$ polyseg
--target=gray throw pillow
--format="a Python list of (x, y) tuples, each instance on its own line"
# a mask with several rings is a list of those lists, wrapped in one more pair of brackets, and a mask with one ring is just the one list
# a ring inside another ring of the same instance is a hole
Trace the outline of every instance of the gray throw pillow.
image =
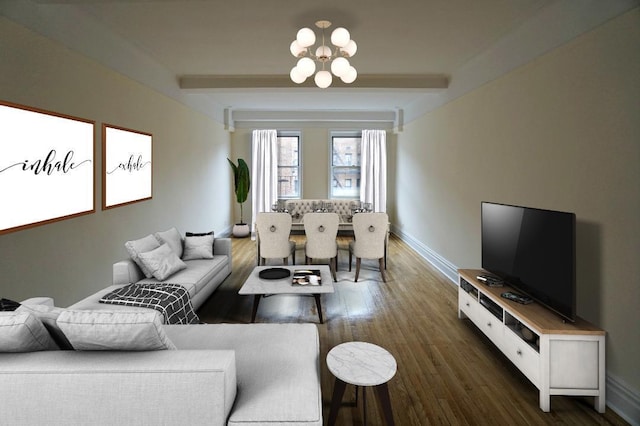
[(31, 314), (40, 320), (60, 349), (67, 350), (73, 350), (72, 346), (62, 331), (57, 324), (57, 320), (59, 316), (64, 310), (63, 308), (37, 304), (32, 305), (30, 304), (22, 304), (15, 312), (26, 312)]
[(28, 352), (50, 350), (56, 350), (58, 347), (40, 320), (33, 315), (27, 312), (13, 312), (0, 312), (0, 352)]
[(146, 267), (140, 260), (138, 256), (140, 252), (141, 253), (148, 252), (159, 247), (160, 245), (157, 240), (154, 236), (151, 234), (143, 238), (136, 240), (127, 241), (125, 244), (125, 248), (126, 248), (131, 258), (140, 268), (144, 274), (147, 278), (151, 278), (153, 274)]
[(156, 238), (160, 244), (167, 243), (174, 252), (180, 259), (182, 257), (183, 249), (183, 243), (182, 238), (178, 230), (174, 227), (166, 231), (161, 232), (157, 232), (154, 234)]
[(162, 326), (162, 317), (159, 311), (148, 309), (144, 311), (79, 311), (67, 310), (60, 314), (57, 323), (76, 350), (107, 350), (140, 351), (176, 349), (175, 345), (167, 337)]
[(209, 235), (199, 236), (186, 236), (184, 240), (184, 250), (182, 260), (206, 259), (213, 259), (213, 248), (214, 238), (213, 233)]
[(138, 256), (140, 260), (156, 279), (163, 281), (175, 273), (187, 267), (187, 266), (165, 242), (158, 248), (146, 253), (139, 253)]

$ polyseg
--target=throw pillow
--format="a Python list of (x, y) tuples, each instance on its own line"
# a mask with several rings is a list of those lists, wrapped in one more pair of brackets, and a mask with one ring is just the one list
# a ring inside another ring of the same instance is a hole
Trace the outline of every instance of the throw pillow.
[(0, 301), (0, 311), (15, 311), (20, 305), (20, 303), (9, 299), (1, 298)]
[(165, 243), (156, 249), (145, 253), (139, 253), (138, 257), (140, 260), (157, 280), (163, 281), (176, 272), (186, 268), (187, 266), (170, 247), (168, 243)]
[(183, 260), (206, 259), (213, 259), (213, 249), (214, 237), (212, 232), (211, 234), (202, 236), (185, 236), (184, 244)]
[(211, 232), (203, 233), (198, 233), (186, 232), (186, 236), (201, 236), (214, 235), (214, 231), (209, 231)]
[(162, 315), (156, 310), (134, 311), (78, 311), (66, 310), (59, 315), (57, 323), (76, 350), (108, 350), (139, 351), (176, 349), (175, 345), (167, 337), (162, 326)]
[(29, 313), (40, 320), (53, 339), (60, 349), (67, 350), (73, 350), (72, 346), (60, 328), (58, 327), (57, 322), (58, 316), (65, 310), (61, 308), (44, 305), (40, 305), (22, 304), (15, 312), (24, 312)]
[(183, 249), (183, 245), (182, 238), (178, 230), (175, 227), (163, 232), (157, 232), (154, 234), (156, 238), (160, 244), (167, 243), (179, 258), (182, 257)]
[(47, 331), (43, 324), (39, 319), (27, 312), (0, 312), (0, 352), (28, 352), (59, 349), (58, 347)]
[(150, 251), (159, 247), (160, 245), (157, 240), (152, 234), (138, 240), (126, 241), (125, 246), (131, 258), (140, 268), (147, 278), (152, 277), (152, 273), (142, 263), (138, 257), (139, 253), (142, 253)]

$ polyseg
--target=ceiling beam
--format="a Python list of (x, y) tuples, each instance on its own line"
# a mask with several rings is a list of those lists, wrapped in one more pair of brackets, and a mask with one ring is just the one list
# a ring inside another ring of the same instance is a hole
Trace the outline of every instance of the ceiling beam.
[[(179, 77), (179, 88), (184, 89), (242, 89), (277, 88), (316, 87), (313, 79), (309, 78), (303, 83), (298, 85), (292, 82), (288, 76), (274, 75), (186, 75)], [(357, 88), (404, 89), (446, 89), (449, 85), (449, 77), (442, 74), (408, 75), (399, 74), (377, 75), (366, 75), (357, 76), (357, 80), (350, 84), (345, 84), (338, 78), (333, 78), (332, 88)]]

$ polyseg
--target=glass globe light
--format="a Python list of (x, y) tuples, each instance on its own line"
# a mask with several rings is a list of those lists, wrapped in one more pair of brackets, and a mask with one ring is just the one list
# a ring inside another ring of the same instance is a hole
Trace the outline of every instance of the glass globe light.
[(338, 47), (345, 47), (349, 43), (350, 39), (350, 33), (346, 29), (342, 27), (338, 27), (332, 32), (331, 39), (332, 44)]
[(290, 76), (291, 80), (296, 84), (300, 84), (303, 83), (306, 79), (308, 77), (301, 73), (297, 66), (295, 66), (291, 69)]
[(317, 73), (316, 74), (314, 80), (316, 84), (319, 88), (326, 88), (330, 86), (332, 82), (332, 78), (331, 73), (325, 70), (322, 70)]
[(305, 76), (305, 78), (311, 76), (315, 72), (316, 68), (315, 62), (311, 59), (307, 57), (302, 57), (304, 58), (299, 59), (296, 66), (301, 74)]
[(325, 58), (330, 59), (332, 54), (331, 50), (328, 46), (322, 45), (317, 48), (315, 53), (316, 57), (321, 59)]
[(347, 54), (348, 58), (354, 56), (357, 51), (357, 45), (354, 40), (350, 40), (346, 46), (340, 49), (343, 53)]
[(299, 30), (297, 34), (296, 41), (300, 46), (305, 48), (310, 46), (314, 44), (316, 40), (315, 33), (309, 28), (306, 27)]
[(346, 72), (342, 75), (340, 77), (343, 82), (347, 84), (353, 83), (355, 81), (357, 77), (357, 73), (356, 69), (352, 66), (350, 66)]
[(349, 62), (346, 58), (342, 57), (337, 57), (339, 58), (334, 59), (332, 63), (331, 64), (331, 72), (335, 75), (339, 77), (341, 77), (344, 73), (348, 71), (350, 67), (350, 63)]
[(306, 49), (298, 44), (297, 40), (295, 40), (291, 43), (290, 48), (290, 50), (291, 54), (295, 57), (299, 57)]

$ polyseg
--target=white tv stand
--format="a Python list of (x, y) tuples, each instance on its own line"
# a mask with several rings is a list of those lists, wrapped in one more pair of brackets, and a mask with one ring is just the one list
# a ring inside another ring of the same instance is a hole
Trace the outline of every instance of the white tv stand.
[(550, 395), (572, 395), (595, 396), (594, 407), (600, 413), (605, 413), (605, 332), (578, 317), (575, 323), (564, 322), (558, 315), (536, 302), (527, 305), (519, 304), (501, 297), (502, 293), (508, 291), (519, 292), (509, 287), (490, 287), (477, 280), (476, 276), (487, 273), (481, 270), (460, 269), (459, 275), (458, 315), (460, 319), (469, 318), (507, 357), (539, 390), (539, 407), (546, 412), (550, 411)]

